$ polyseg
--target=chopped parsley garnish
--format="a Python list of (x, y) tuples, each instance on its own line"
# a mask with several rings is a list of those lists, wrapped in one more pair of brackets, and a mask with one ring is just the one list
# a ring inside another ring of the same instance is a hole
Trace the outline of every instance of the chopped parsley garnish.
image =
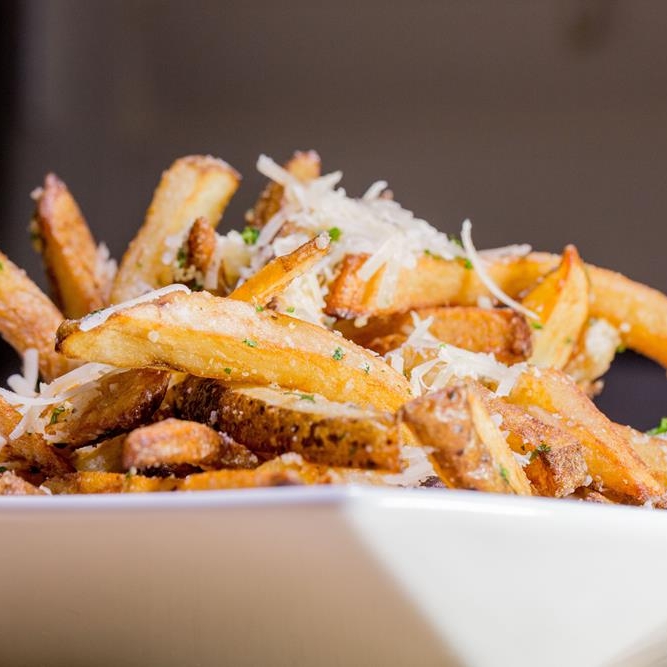
[(59, 406), (53, 409), (49, 423), (50, 425), (55, 424), (58, 422), (59, 416), (67, 409), (63, 406)]
[(502, 465), (499, 466), (499, 471), (500, 475), (505, 482), (505, 483), (509, 483), (509, 477), (507, 469)]
[(287, 313), (291, 314), (295, 312), (295, 307), (291, 306), (293, 307), (288, 307), (286, 310)]
[(364, 362), (366, 363), (363, 363), (361, 369), (362, 367), (363, 372), (368, 375), (370, 372), (370, 365), (368, 362)]
[(530, 324), (531, 327), (536, 330), (540, 330), (543, 329), (543, 324), (542, 324), (539, 322), (535, 321), (531, 321)]
[(470, 270), (474, 269), (473, 268), (473, 265), (470, 259), (466, 258), (463, 261), (463, 265), (465, 269)]
[(232, 373), (232, 369), (228, 367), (227, 366), (224, 370), (225, 374), (230, 375)]
[(4, 265), (2, 261), (0, 261), (0, 270), (1, 272), (4, 268)]
[(662, 434), (667, 433), (667, 417), (662, 417), (660, 421), (659, 425), (645, 432), (648, 435), (658, 435)]
[(257, 342), (253, 340), (249, 339), (245, 338), (247, 339), (243, 339), (243, 343), (249, 347), (254, 348), (258, 347), (257, 346)]
[(186, 264), (187, 257), (187, 253), (183, 247), (179, 247), (176, 258), (178, 267), (180, 268), (184, 268)]
[(436, 259), (442, 259), (442, 257), (428, 249), (425, 249), (424, 252), (425, 255), (432, 257)]
[(462, 242), (459, 237), (458, 237), (454, 235), (450, 235), (449, 238), (450, 242), (451, 242), (457, 245), (462, 248), (463, 247)]
[(253, 245), (256, 243), (260, 233), (260, 231), (254, 227), (246, 226), (241, 233), (241, 236), (244, 242), (248, 245)]
[(0, 474), (6, 472), (8, 469), (4, 466), (0, 466)]
[(89, 316), (94, 315), (103, 311), (104, 309), (105, 308), (101, 308), (94, 310), (89, 313)]
[(547, 453), (551, 451), (551, 447), (543, 443), (531, 452), (529, 459), (530, 462), (534, 461), (539, 455), (543, 453)]
[(573, 339), (570, 337), (566, 337), (564, 342), (565, 342), (566, 345), (569, 345), (573, 343)]
[(259, 305), (258, 304), (255, 308), (256, 312), (260, 312), (264, 311), (265, 308), (263, 306)]
[(345, 355), (344, 351), (341, 347), (337, 347), (334, 351), (332, 355), (332, 358), (337, 361), (338, 361), (342, 360)]
[(334, 242), (339, 240), (342, 233), (342, 231), (337, 227), (333, 227), (328, 230), (328, 233), (331, 241), (335, 241)]
[(298, 395), (300, 400), (304, 400), (312, 402), (315, 402), (315, 398), (313, 394), (296, 394)]
[(624, 353), (627, 349), (626, 345), (624, 343), (620, 343), (617, 347), (616, 349), (616, 353)]

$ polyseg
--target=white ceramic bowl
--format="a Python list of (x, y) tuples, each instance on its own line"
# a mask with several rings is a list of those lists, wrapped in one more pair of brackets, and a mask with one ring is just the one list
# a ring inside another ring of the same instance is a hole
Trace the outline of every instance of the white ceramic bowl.
[(2, 601), (0, 608), (0, 666), (149, 665), (422, 665), (544, 667), (622, 665), (630, 667), (667, 664), (667, 512), (458, 491), (291, 487), (259, 490), (117, 496), (0, 498)]

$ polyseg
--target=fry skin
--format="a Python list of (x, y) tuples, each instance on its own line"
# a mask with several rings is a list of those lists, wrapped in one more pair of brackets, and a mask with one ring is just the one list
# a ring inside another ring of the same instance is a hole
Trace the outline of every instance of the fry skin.
[(111, 286), (110, 277), (98, 269), (97, 247), (89, 228), (77, 204), (65, 184), (54, 174), (48, 174), (36, 200), (36, 206), (31, 228), (37, 236), (37, 242), (55, 302), (62, 310), (66, 317), (75, 318), (81, 317), (92, 311), (106, 306)]

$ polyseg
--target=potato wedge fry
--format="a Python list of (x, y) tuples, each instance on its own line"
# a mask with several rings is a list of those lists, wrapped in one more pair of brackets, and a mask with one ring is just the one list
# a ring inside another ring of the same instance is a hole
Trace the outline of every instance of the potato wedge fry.
[(350, 321), (340, 320), (336, 326), (347, 338), (382, 355), (402, 344), (414, 329), (413, 312), (422, 320), (433, 318), (429, 331), (438, 340), (474, 352), (493, 353), (500, 362), (511, 364), (526, 360), (531, 351), (531, 330), (523, 316), (509, 309), (485, 309), (474, 307), (436, 307), (420, 309), (409, 313), (397, 314), (371, 319), (365, 327), (357, 327)]
[(229, 294), (229, 298), (240, 300), (262, 307), (267, 305), (271, 300), (277, 296), (295, 279), (308, 271), (329, 252), (330, 246), (329, 237), (320, 235), (305, 243), (289, 254), (274, 258), (245, 282)]
[(65, 357), (57, 353), (54, 348), (55, 333), (63, 319), (62, 314), (50, 300), (26, 274), (7, 258), (4, 254), (0, 253), (0, 335), (22, 356), (28, 348), (35, 348), (39, 353), (39, 368), (43, 379), (48, 382), (71, 369), (71, 363)]
[(642, 504), (646, 502), (661, 502), (666, 490), (651, 474), (648, 468), (634, 451), (627, 440), (619, 436), (612, 422), (598, 410), (568, 376), (555, 370), (544, 369), (522, 374), (508, 397), (510, 402), (520, 405), (531, 414), (546, 422), (569, 431), (582, 443), (589, 472), (592, 476), (595, 488), (607, 494), (612, 492), (620, 499), (633, 504)]
[(393, 415), (328, 400), (322, 396), (293, 390), (284, 390), (265, 387), (227, 387), (221, 381), (192, 377), (183, 382), (176, 408), (184, 418), (206, 421), (219, 430), (223, 431), (264, 458), (292, 451), (300, 454), (309, 461), (332, 466), (355, 467), (399, 471), (399, 435), (397, 425)]
[(31, 228), (37, 240), (36, 244), (41, 254), (55, 303), (61, 308), (66, 317), (77, 318), (107, 305), (111, 287), (111, 276), (101, 270), (97, 247), (89, 228), (77, 204), (65, 184), (53, 174), (48, 174), (36, 200), (36, 208)]
[[(255, 206), (250, 210), (246, 216), (247, 223), (256, 228), (261, 228), (278, 212), (281, 207), (284, 192), (284, 188), (278, 183), (271, 181), (262, 192)], [(287, 171), (300, 181), (305, 182), (318, 178), (321, 172), (321, 162), (317, 153), (313, 150), (304, 152), (300, 151), (295, 152), (293, 156), (284, 166)]]
[(123, 434), (103, 441), (96, 445), (91, 445), (79, 448), (72, 453), (71, 460), (76, 471), (103, 472), (111, 472), (118, 473), (125, 472), (122, 463), (122, 458), (123, 444), (127, 434)]
[(44, 491), (10, 471), (5, 471), (0, 476), (0, 496), (15, 495), (45, 495)]
[(87, 331), (81, 331), (79, 321), (67, 321), (59, 328), (57, 349), (70, 357), (99, 361), (123, 367), (160, 367), (230, 381), (263, 384), (275, 383), (287, 389), (320, 394), (331, 400), (345, 400), (363, 406), (373, 406), (381, 410), (395, 410), (410, 397), (407, 381), (383, 361), (362, 348), (323, 328), (270, 311), (259, 312), (251, 305), (231, 299), (212, 296), (204, 292), (194, 293), (173, 292), (150, 302), (142, 303), (111, 314), (106, 321)]
[(582, 445), (575, 437), (565, 430), (544, 422), (529, 414), (521, 407), (508, 403), (478, 383), (473, 386), (491, 415), (499, 415), (502, 419), (500, 427), (507, 435), (507, 442), (515, 453), (529, 457), (529, 462), (523, 469), (534, 488), (540, 495), (552, 497), (562, 497), (572, 493), (578, 488), (588, 484), (588, 473)]
[(92, 471), (81, 471), (49, 479), (42, 485), (54, 494), (92, 494), (131, 493), (169, 491), (175, 490), (176, 480), (167, 478), (151, 477), (123, 473)]
[(245, 447), (236, 442), (232, 438), (201, 423), (171, 418), (133, 430), (123, 441), (122, 464), (124, 470), (136, 469), (140, 471), (152, 469), (172, 470), (179, 475), (184, 470), (191, 472), (198, 468), (204, 470), (224, 468), (253, 468), (260, 464), (257, 457)]
[(49, 423), (45, 427), (45, 437), (49, 442), (64, 443), (74, 448), (94, 443), (102, 439), (121, 433), (127, 432), (149, 421), (163, 400), (169, 384), (169, 373), (149, 368), (143, 368), (103, 377), (88, 390), (80, 393), (65, 404), (51, 407)]
[(170, 261), (165, 262), (165, 253), (169, 252), (168, 239), (175, 237), (174, 260), (179, 237), (185, 237), (189, 228), (198, 217), (203, 216), (215, 227), (224, 209), (237, 189), (240, 179), (239, 174), (223, 161), (207, 156), (189, 156), (177, 160), (163, 175), (149, 208), (143, 225), (125, 253), (114, 282), (111, 294), (111, 303), (119, 303), (136, 297), (147, 291), (173, 282)]
[(653, 437), (649, 435), (638, 431), (628, 426), (615, 424), (614, 428), (620, 436), (629, 442), (633, 449), (647, 466), (653, 475), (662, 485), (667, 487), (667, 441), (658, 437)]
[(469, 383), (460, 383), (426, 396), (415, 399), (403, 406), (399, 412), (399, 417), (412, 431), (422, 445), (433, 448), (432, 459), (438, 474), (448, 486), (500, 493), (532, 494), (530, 483), (482, 401)]
[(529, 361), (535, 366), (562, 369), (572, 355), (573, 349), (580, 336), (588, 317), (589, 290), (585, 267), (575, 247), (570, 245), (564, 249), (560, 266), (544, 278), (522, 301), (522, 305), (541, 317), (541, 327), (533, 331), (533, 351)]
[(0, 433), (7, 442), (0, 450), (0, 460), (5, 462), (12, 461), (22, 461), (30, 468), (36, 468), (38, 474), (49, 475), (60, 475), (73, 471), (72, 467), (61, 452), (45, 442), (41, 435), (34, 433), (24, 433), (14, 440), (9, 440), (9, 436), (21, 419), (21, 414), (1, 396), (0, 398)]

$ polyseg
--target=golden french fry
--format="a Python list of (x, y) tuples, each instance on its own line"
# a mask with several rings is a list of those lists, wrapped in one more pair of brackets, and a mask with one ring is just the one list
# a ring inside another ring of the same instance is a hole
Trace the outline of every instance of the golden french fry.
[[(147, 291), (171, 283), (172, 275), (171, 261), (175, 260), (176, 250), (185, 239), (188, 229), (197, 218), (204, 216), (214, 227), (218, 222), (224, 209), (237, 189), (240, 179), (238, 173), (221, 160), (208, 156), (189, 156), (177, 160), (163, 175), (149, 208), (143, 225), (125, 253), (114, 282), (111, 294), (111, 303), (119, 303), (138, 296)], [(173, 251), (174, 257), (165, 262), (165, 254), (169, 254), (169, 241), (173, 239)]]
[(563, 368), (572, 354), (574, 347), (580, 336), (588, 317), (589, 290), (585, 267), (574, 246), (566, 246), (560, 266), (544, 278), (522, 301), (522, 305), (540, 316), (541, 326), (533, 331), (533, 349), (530, 362), (539, 367)]
[(36, 237), (37, 245), (42, 257), (55, 303), (59, 306), (67, 317), (77, 318), (107, 305), (112, 277), (105, 271), (91, 232), (77, 204), (65, 184), (53, 174), (48, 174), (36, 200), (36, 208), (31, 228)]
[(272, 456), (292, 451), (298, 453), (311, 462), (334, 466), (382, 469), (395, 472), (399, 470), (399, 432), (393, 415), (328, 400), (322, 396), (306, 392), (265, 387), (229, 387), (217, 380), (191, 377), (179, 386), (178, 411), (184, 418), (206, 421), (263, 457)]
[(597, 409), (587, 396), (582, 392), (570, 378), (561, 372), (549, 369), (536, 370), (522, 374), (508, 397), (510, 402), (520, 405), (531, 414), (546, 422), (569, 431), (580, 441), (584, 448), (584, 455), (594, 486), (630, 503), (661, 502), (666, 489), (657, 481), (626, 439), (620, 437), (613, 423)]
[[(246, 222), (256, 228), (261, 228), (280, 210), (284, 191), (283, 187), (278, 183), (271, 181), (262, 192), (253, 209), (247, 213)], [(319, 177), (321, 164), (320, 159), (315, 151), (297, 151), (293, 156), (283, 167), (300, 181), (306, 182)]]
[(49, 381), (70, 370), (71, 364), (65, 357), (57, 353), (54, 348), (55, 333), (63, 319), (62, 314), (36, 284), (31, 281), (26, 274), (7, 258), (4, 254), (0, 253), (0, 335), (22, 356), (30, 347), (39, 351), (39, 369), (44, 380)]
[(414, 328), (412, 312), (422, 320), (433, 318), (429, 331), (437, 340), (474, 352), (493, 353), (500, 362), (511, 364), (525, 360), (531, 353), (531, 332), (524, 316), (509, 309), (485, 309), (474, 307), (434, 307), (403, 313), (374, 318), (362, 327), (357, 327), (350, 321), (340, 320), (335, 327), (349, 339), (380, 354), (385, 354), (401, 345)]
[(82, 472), (86, 471), (93, 472), (110, 472), (119, 473), (125, 471), (122, 464), (122, 458), (123, 444), (127, 434), (123, 434), (103, 441), (96, 445), (91, 445), (76, 449), (72, 454), (71, 460), (76, 470)]
[(245, 447), (224, 434), (220, 433), (201, 423), (170, 418), (134, 430), (125, 439), (123, 444), (122, 459), (123, 468), (127, 470), (135, 468), (140, 471), (153, 468), (179, 471), (199, 468), (204, 470), (223, 468), (255, 468), (259, 463), (258, 458)]
[(43, 485), (53, 494), (92, 494), (131, 493), (169, 491), (176, 490), (176, 480), (168, 478), (150, 477), (113, 472), (91, 471), (86, 470), (52, 478), (46, 481)]
[(422, 445), (433, 449), (431, 457), (438, 474), (448, 486), (500, 493), (532, 494), (530, 483), (472, 384), (460, 383), (426, 396), (415, 399), (403, 406), (399, 412), (399, 417), (410, 429)]
[(112, 313), (104, 322), (89, 330), (82, 330), (80, 321), (67, 321), (59, 328), (57, 349), (70, 357), (97, 361), (123, 367), (160, 367), (233, 382), (251, 382), (264, 385), (275, 383), (286, 389), (320, 394), (331, 400), (343, 400), (383, 410), (395, 410), (411, 396), (407, 381), (384, 362), (364, 349), (323, 328), (270, 311), (257, 312), (254, 306), (232, 299), (216, 297), (204, 292), (196, 293), (173, 292), (154, 300)]
[(229, 298), (251, 303), (262, 308), (283, 291), (293, 280), (307, 272), (330, 251), (329, 239), (318, 236), (305, 243), (289, 254), (274, 258), (241, 285), (229, 294)]
[(667, 441), (661, 438), (653, 437), (649, 435), (638, 431), (628, 426), (614, 424), (614, 427), (620, 437), (628, 441), (633, 449), (647, 466), (653, 475), (662, 485), (667, 487)]

